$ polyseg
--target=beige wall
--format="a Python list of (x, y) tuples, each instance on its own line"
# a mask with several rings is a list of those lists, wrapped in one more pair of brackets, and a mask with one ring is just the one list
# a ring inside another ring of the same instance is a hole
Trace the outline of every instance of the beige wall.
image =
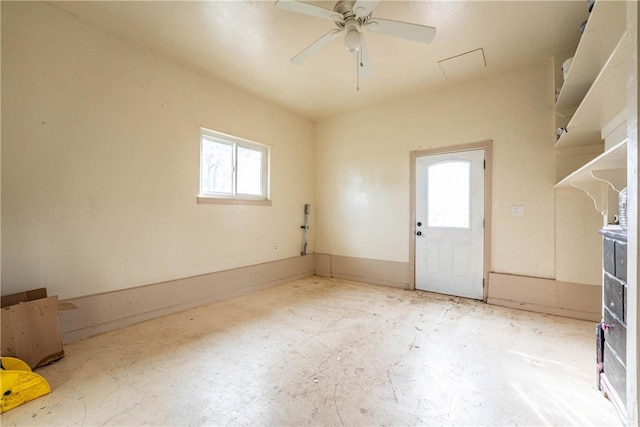
[[(556, 240), (554, 124), (553, 99), (554, 86), (552, 60), (527, 68), (433, 92), (418, 94), (345, 114), (318, 123), (316, 128), (317, 190), (319, 231), (315, 248), (317, 252), (343, 256), (409, 262), (409, 151), (490, 140), (494, 143), (492, 271), (545, 278), (556, 278)], [(596, 265), (585, 274), (579, 263), (563, 261), (563, 280), (597, 284), (600, 280), (597, 272), (600, 264), (597, 246), (588, 261)], [(560, 238), (581, 246), (585, 231), (574, 229)], [(511, 205), (525, 205), (525, 217), (516, 217), (511, 215)], [(597, 216), (595, 226), (589, 229), (597, 239)]]
[[(2, 294), (43, 286), (63, 299), (160, 282), (298, 256), (301, 250), (304, 203), (316, 204), (313, 198), (313, 124), (251, 95), (156, 56), (153, 52), (134, 47), (45, 3), (2, 3)], [(272, 145), (271, 206), (196, 205), (198, 186), (199, 130), (201, 126)], [(275, 241), (280, 249), (273, 251)]]
[[(579, 190), (566, 198), (554, 191), (555, 173), (552, 61), (433, 92), (419, 94), (348, 113), (314, 124), (242, 91), (178, 65), (99, 30), (46, 3), (2, 3), (2, 293), (43, 286), (64, 299), (173, 280), (293, 257), (300, 254), (304, 203), (312, 203), (312, 251), (339, 257), (409, 263), (409, 151), (488, 140), (494, 143), (492, 271), (599, 285), (599, 250), (593, 212), (581, 216), (579, 224), (572, 219), (589, 204)], [(199, 126), (272, 145), (272, 206), (197, 205)], [(510, 216), (513, 204), (525, 205), (525, 217)], [(571, 247), (588, 248), (583, 252), (570, 251)]]
[(563, 281), (588, 284), (602, 286), (602, 236), (597, 232), (603, 225), (604, 218), (595, 208), (593, 200), (584, 192), (578, 189), (557, 189), (556, 194), (556, 280)]

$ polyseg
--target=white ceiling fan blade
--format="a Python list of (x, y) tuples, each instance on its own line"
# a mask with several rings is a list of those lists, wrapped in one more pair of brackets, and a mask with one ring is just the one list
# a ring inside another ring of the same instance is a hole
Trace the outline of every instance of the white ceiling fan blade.
[(378, 4), (380, 0), (357, 0), (353, 7), (353, 11), (356, 15), (356, 18), (360, 18), (368, 16)]
[(294, 0), (277, 0), (275, 4), (276, 7), (284, 10), (331, 20), (336, 21), (343, 21), (343, 17), (340, 13), (310, 4)]
[(306, 48), (300, 52), (290, 60), (294, 64), (301, 64), (307, 59), (318, 51), (323, 47), (338, 37), (343, 30), (339, 29), (334, 29), (321, 37)]
[(437, 30), (433, 27), (410, 23), (376, 18), (372, 18), (370, 21), (363, 25), (369, 32), (379, 33), (424, 43), (430, 43), (434, 38)]
[(361, 38), (361, 47), (359, 51), (354, 53), (354, 57), (357, 66), (359, 70), (360, 76), (364, 78), (371, 76), (373, 72), (373, 69), (370, 60), (367, 44), (364, 35)]

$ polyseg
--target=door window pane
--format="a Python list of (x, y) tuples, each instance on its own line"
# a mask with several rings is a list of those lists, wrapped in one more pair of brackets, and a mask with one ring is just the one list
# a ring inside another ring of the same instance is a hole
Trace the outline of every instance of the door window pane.
[(434, 164), (429, 166), (427, 175), (428, 183), (427, 210), (428, 227), (442, 227), (469, 228), (470, 220), (470, 161), (449, 161)]

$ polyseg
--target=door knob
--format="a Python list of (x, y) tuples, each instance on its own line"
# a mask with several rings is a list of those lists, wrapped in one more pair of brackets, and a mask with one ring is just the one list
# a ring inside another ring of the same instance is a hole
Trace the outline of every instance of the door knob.
[(423, 235), (422, 234), (421, 230), (420, 232), (419, 230), (416, 234), (419, 236)]
[(418, 227), (422, 225), (422, 223), (421, 222), (417, 222), (417, 225)]

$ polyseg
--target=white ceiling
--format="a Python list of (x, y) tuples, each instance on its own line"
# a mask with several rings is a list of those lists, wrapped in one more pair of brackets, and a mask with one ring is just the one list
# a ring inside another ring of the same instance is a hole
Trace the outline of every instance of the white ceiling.
[[(429, 45), (365, 32), (373, 69), (373, 76), (360, 80), (360, 90), (356, 91), (356, 67), (350, 54), (344, 48), (340, 37), (301, 65), (292, 65), (288, 59), (336, 26), (331, 22), (274, 8), (275, 1), (236, 1), (115, 1), (53, 2), (59, 7), (130, 42), (242, 88), (309, 119), (316, 120), (388, 98), (479, 78), (541, 61), (576, 48), (579, 37), (579, 24), (588, 17), (586, 0), (526, 1), (381, 1), (372, 16), (433, 26), (438, 29), (435, 38)], [(486, 68), (470, 67), (469, 73), (457, 70), (454, 77), (445, 77), (438, 61), (482, 48)], [(335, 1), (307, 1), (330, 9)]]

